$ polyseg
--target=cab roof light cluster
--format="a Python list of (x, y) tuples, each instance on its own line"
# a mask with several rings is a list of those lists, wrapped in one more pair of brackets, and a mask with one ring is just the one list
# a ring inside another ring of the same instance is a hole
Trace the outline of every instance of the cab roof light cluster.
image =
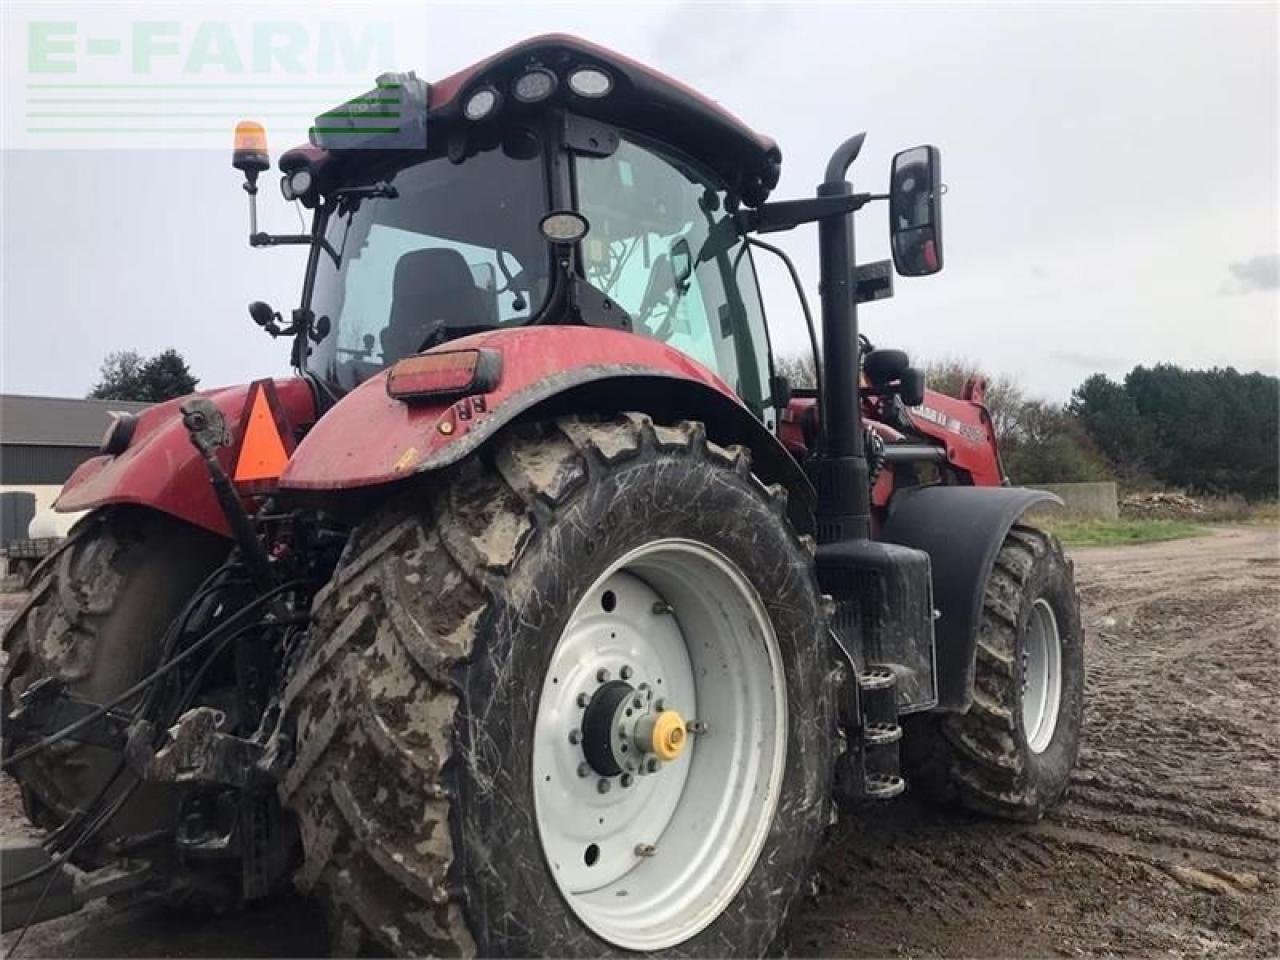
[[(546, 100), (556, 92), (560, 82), (556, 74), (544, 66), (533, 66), (512, 82), (510, 94), (519, 103), (532, 104)], [(567, 86), (574, 95), (588, 99), (600, 99), (612, 92), (614, 85), (613, 77), (602, 68), (584, 65), (572, 68), (567, 77)], [(469, 121), (478, 122), (494, 116), (501, 104), (502, 94), (491, 84), (484, 84), (468, 94), (463, 104), (463, 114)]]
[(555, 74), (545, 68), (535, 67), (519, 77), (513, 85), (512, 90), (514, 98), (523, 103), (535, 103), (546, 99), (554, 92), (558, 84), (558, 80)]
[(590, 99), (597, 99), (606, 96), (612, 91), (613, 85), (612, 77), (605, 71), (595, 67), (586, 66), (574, 69), (568, 76), (568, 86), (576, 95)]
[(404, 401), (421, 400), (443, 401), (479, 393), (488, 393), (497, 387), (501, 377), (501, 355), (497, 350), (481, 349), (469, 349), (421, 354), (402, 359), (391, 367), (386, 383), (387, 392), (391, 397)]
[(492, 115), (500, 103), (500, 94), (491, 86), (483, 86), (471, 93), (465, 101), (463, 111), (466, 118), (472, 121), (480, 121)]

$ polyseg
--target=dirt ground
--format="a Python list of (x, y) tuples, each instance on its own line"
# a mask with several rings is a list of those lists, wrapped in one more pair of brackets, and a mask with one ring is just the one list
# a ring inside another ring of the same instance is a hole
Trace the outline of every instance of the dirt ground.
[[(791, 955), (868, 957), (1047, 956), (1280, 956), (1280, 723), (1280, 532), (1274, 528), (1221, 529), (1208, 537), (1146, 546), (1082, 549), (1073, 553), (1085, 611), (1088, 669), (1084, 749), (1065, 805), (1037, 825), (1012, 826), (927, 808), (910, 797), (845, 818), (819, 863), (813, 894), (794, 914), (787, 936)], [(312, 904), (284, 898), (232, 917), (197, 917), (141, 907), (121, 911), (102, 906), (33, 928), (21, 947), (23, 956), (309, 956), (328, 952), (322, 917)], [(13, 837), (22, 830), (15, 792), (7, 780), (0, 787), (0, 834)]]

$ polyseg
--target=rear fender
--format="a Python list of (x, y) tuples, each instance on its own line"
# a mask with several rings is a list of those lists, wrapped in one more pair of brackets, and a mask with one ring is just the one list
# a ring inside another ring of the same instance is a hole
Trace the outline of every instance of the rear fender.
[(635, 409), (657, 417), (701, 419), (715, 442), (741, 444), (752, 450), (754, 470), (765, 482), (781, 483), (789, 490), (793, 522), (805, 533), (812, 525), (813, 490), (802, 470), (778, 440), (742, 404), (728, 384), (683, 353), (647, 337), (605, 328), (539, 326), (488, 332), (454, 340), (430, 352), (480, 348), (501, 353), (501, 371), (494, 389), (449, 402), (405, 402), (386, 393), (387, 370), (373, 377), (346, 396), (317, 423), (295, 450), (280, 480), (281, 493), (328, 500), (376, 487), (400, 483), (446, 468), (480, 449), (505, 427), (517, 420), (587, 412), (605, 415)]
[[(67, 481), (53, 507), (60, 512), (83, 511), (111, 504), (134, 504), (154, 508), (221, 535), (230, 536), (228, 525), (215, 497), (205, 464), (195, 449), (184, 426), (179, 407), (187, 398), (183, 397), (143, 410), (127, 450), (117, 456), (99, 455), (81, 464)], [(275, 379), (274, 385), (283, 418), (296, 434), (316, 419), (311, 385), (303, 378)], [(202, 392), (221, 411), (234, 435), (231, 444), (219, 451), (223, 467), (231, 474), (239, 439), (238, 434), (252, 383)]]
[(931, 561), (934, 605), (940, 615), (935, 625), (938, 711), (965, 712), (972, 703), (977, 634), (986, 586), (998, 552), (1011, 527), (1029, 507), (1041, 501), (1062, 502), (1048, 492), (1011, 487), (930, 486), (901, 490), (894, 495), (880, 539), (928, 552)]

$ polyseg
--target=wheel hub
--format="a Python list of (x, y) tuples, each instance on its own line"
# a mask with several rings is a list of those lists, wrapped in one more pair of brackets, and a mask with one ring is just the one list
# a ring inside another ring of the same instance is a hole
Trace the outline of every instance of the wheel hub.
[[(678, 711), (667, 708), (665, 701), (655, 698), (651, 684), (643, 680), (635, 687), (624, 681), (607, 679), (591, 694), (578, 698), (586, 701), (580, 729), (571, 730), (568, 739), (570, 746), (580, 745), (584, 761), (591, 772), (603, 778), (623, 777), (623, 787), (629, 787), (633, 781), (628, 775), (644, 775), (660, 771), (663, 765), (680, 759), (688, 741), (686, 723)], [(608, 672), (603, 668), (597, 672), (597, 677), (608, 677)], [(624, 667), (624, 672), (635, 675), (629, 667)]]

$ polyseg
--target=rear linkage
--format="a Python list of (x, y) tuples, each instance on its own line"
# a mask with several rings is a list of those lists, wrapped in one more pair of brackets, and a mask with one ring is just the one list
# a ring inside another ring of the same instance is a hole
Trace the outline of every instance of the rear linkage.
[[(204, 462), (236, 543), (229, 560), (206, 579), (163, 637), (157, 669), (108, 703), (89, 703), (70, 694), (62, 682), (51, 677), (33, 684), (14, 703), (4, 702), (3, 770), (68, 739), (119, 752), (120, 766), (89, 805), (44, 839), (4, 844), (1, 928), (6, 931), (71, 912), (103, 896), (169, 896), (197, 886), (202, 895), (248, 900), (267, 896), (289, 873), (300, 854), (296, 827), (281, 812), (274, 787), (280, 752), (271, 749), (280, 711), (281, 680), (305, 639), (312, 596), (329, 577), (347, 536), (339, 528), (328, 529), (314, 514), (274, 513), (270, 500), (251, 518), (216, 455), (231, 439), (222, 413), (207, 399), (196, 396), (182, 405), (183, 422)], [(76, 850), (111, 821), (142, 782), (177, 784), (184, 789), (170, 851), (178, 868), (164, 872), (146, 858), (129, 859), (129, 853), (160, 838), (154, 835), (124, 839), (116, 863), (87, 872), (70, 865)], [(239, 861), (239, 883), (228, 885), (226, 875)]]

